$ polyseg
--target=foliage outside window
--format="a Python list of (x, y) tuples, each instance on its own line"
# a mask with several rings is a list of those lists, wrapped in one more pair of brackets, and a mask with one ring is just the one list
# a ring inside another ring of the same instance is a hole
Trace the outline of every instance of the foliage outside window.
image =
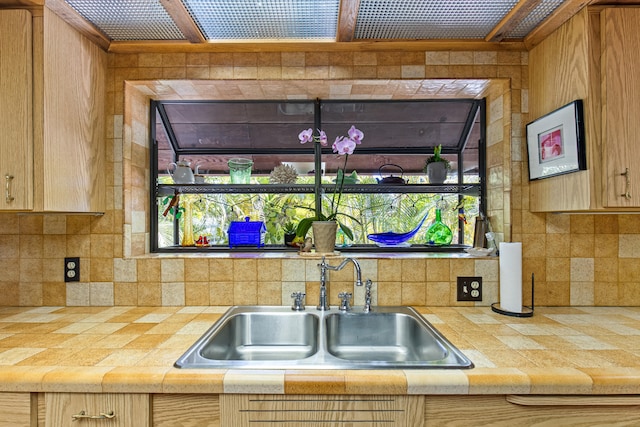
[[(196, 250), (229, 250), (227, 231), (231, 221), (242, 221), (245, 217), (266, 223), (265, 249), (286, 250), (283, 241), (286, 226), (309, 216), (315, 205), (314, 191), (303, 191), (296, 187), (312, 188), (314, 183), (313, 168), (317, 159), (323, 170), (321, 201), (327, 210), (337, 171), (344, 159), (331, 152), (330, 146), (333, 139), (354, 124), (365, 133), (366, 141), (350, 156), (346, 175), (353, 173), (358, 184), (346, 185), (339, 209), (354, 219), (342, 218), (354, 233), (353, 241), (338, 230), (338, 245), (344, 245), (343, 250), (378, 250), (377, 246), (366, 238), (368, 234), (388, 231), (407, 232), (414, 228), (426, 214), (427, 221), (409, 242), (411, 248), (394, 250), (428, 250), (425, 234), (435, 215), (435, 203), (443, 198), (448, 204), (441, 217), (454, 233), (454, 247), (473, 246), (474, 221), (482, 210), (484, 187), (482, 102), (470, 100), (442, 101), (271, 101), (154, 103), (155, 114), (152, 118), (154, 149), (152, 154), (153, 196), (152, 231), (157, 238), (151, 249), (157, 251), (189, 251), (195, 248), (181, 246), (185, 227), (189, 222), (195, 239), (205, 235), (210, 246)], [(444, 186), (429, 185), (423, 168), (437, 145), (443, 145), (442, 156), (450, 162), (452, 168)], [(204, 177), (204, 185), (176, 187), (167, 171), (170, 163), (187, 159)], [(254, 160), (250, 185), (231, 185), (227, 160), (234, 157), (242, 157)], [(300, 130), (309, 128), (325, 130), (330, 140), (329, 148), (314, 152), (297, 141)], [(270, 184), (272, 170), (283, 163), (294, 164), (299, 174), (294, 185)], [(388, 192), (380, 182), (387, 176), (399, 176), (407, 183)], [(177, 193), (179, 205), (169, 206)]]

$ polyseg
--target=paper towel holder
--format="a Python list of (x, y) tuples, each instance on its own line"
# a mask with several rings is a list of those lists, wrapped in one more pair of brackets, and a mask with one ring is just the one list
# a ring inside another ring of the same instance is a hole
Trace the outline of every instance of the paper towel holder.
[(521, 312), (515, 312), (506, 310), (501, 307), (499, 302), (494, 303), (491, 305), (492, 311), (493, 311), (499, 314), (516, 317), (532, 317), (534, 312), (534, 273), (532, 273), (531, 278), (531, 307), (523, 306)]

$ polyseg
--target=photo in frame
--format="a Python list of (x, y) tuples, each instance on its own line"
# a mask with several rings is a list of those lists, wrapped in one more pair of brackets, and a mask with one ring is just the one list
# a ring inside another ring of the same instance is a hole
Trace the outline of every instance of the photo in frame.
[(575, 172), (581, 170), (586, 170), (586, 159), (582, 100), (576, 100), (526, 125), (527, 146), (529, 169), (529, 181)]

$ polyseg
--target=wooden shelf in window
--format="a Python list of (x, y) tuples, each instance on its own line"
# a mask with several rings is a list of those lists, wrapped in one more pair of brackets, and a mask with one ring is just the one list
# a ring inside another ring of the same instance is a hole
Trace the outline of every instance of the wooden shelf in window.
[[(242, 194), (265, 193), (281, 193), (312, 194), (314, 190), (314, 184), (159, 184), (156, 188), (156, 196), (164, 196), (176, 193), (187, 194)], [(480, 196), (481, 184), (444, 184), (440, 185), (430, 184), (412, 184), (400, 185), (378, 184), (344, 184), (343, 194), (390, 193), (430, 193), (457, 194), (473, 196)], [(322, 188), (327, 193), (332, 193), (335, 188), (335, 184), (323, 184)]]

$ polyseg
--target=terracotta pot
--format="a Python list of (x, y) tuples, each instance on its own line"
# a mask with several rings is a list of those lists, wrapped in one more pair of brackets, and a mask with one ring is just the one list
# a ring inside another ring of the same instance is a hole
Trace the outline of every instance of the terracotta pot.
[(316, 252), (320, 254), (333, 253), (335, 249), (337, 225), (337, 221), (314, 221), (312, 224), (313, 239)]
[(427, 165), (427, 176), (430, 184), (443, 184), (447, 177), (447, 169), (444, 162), (432, 162)]

